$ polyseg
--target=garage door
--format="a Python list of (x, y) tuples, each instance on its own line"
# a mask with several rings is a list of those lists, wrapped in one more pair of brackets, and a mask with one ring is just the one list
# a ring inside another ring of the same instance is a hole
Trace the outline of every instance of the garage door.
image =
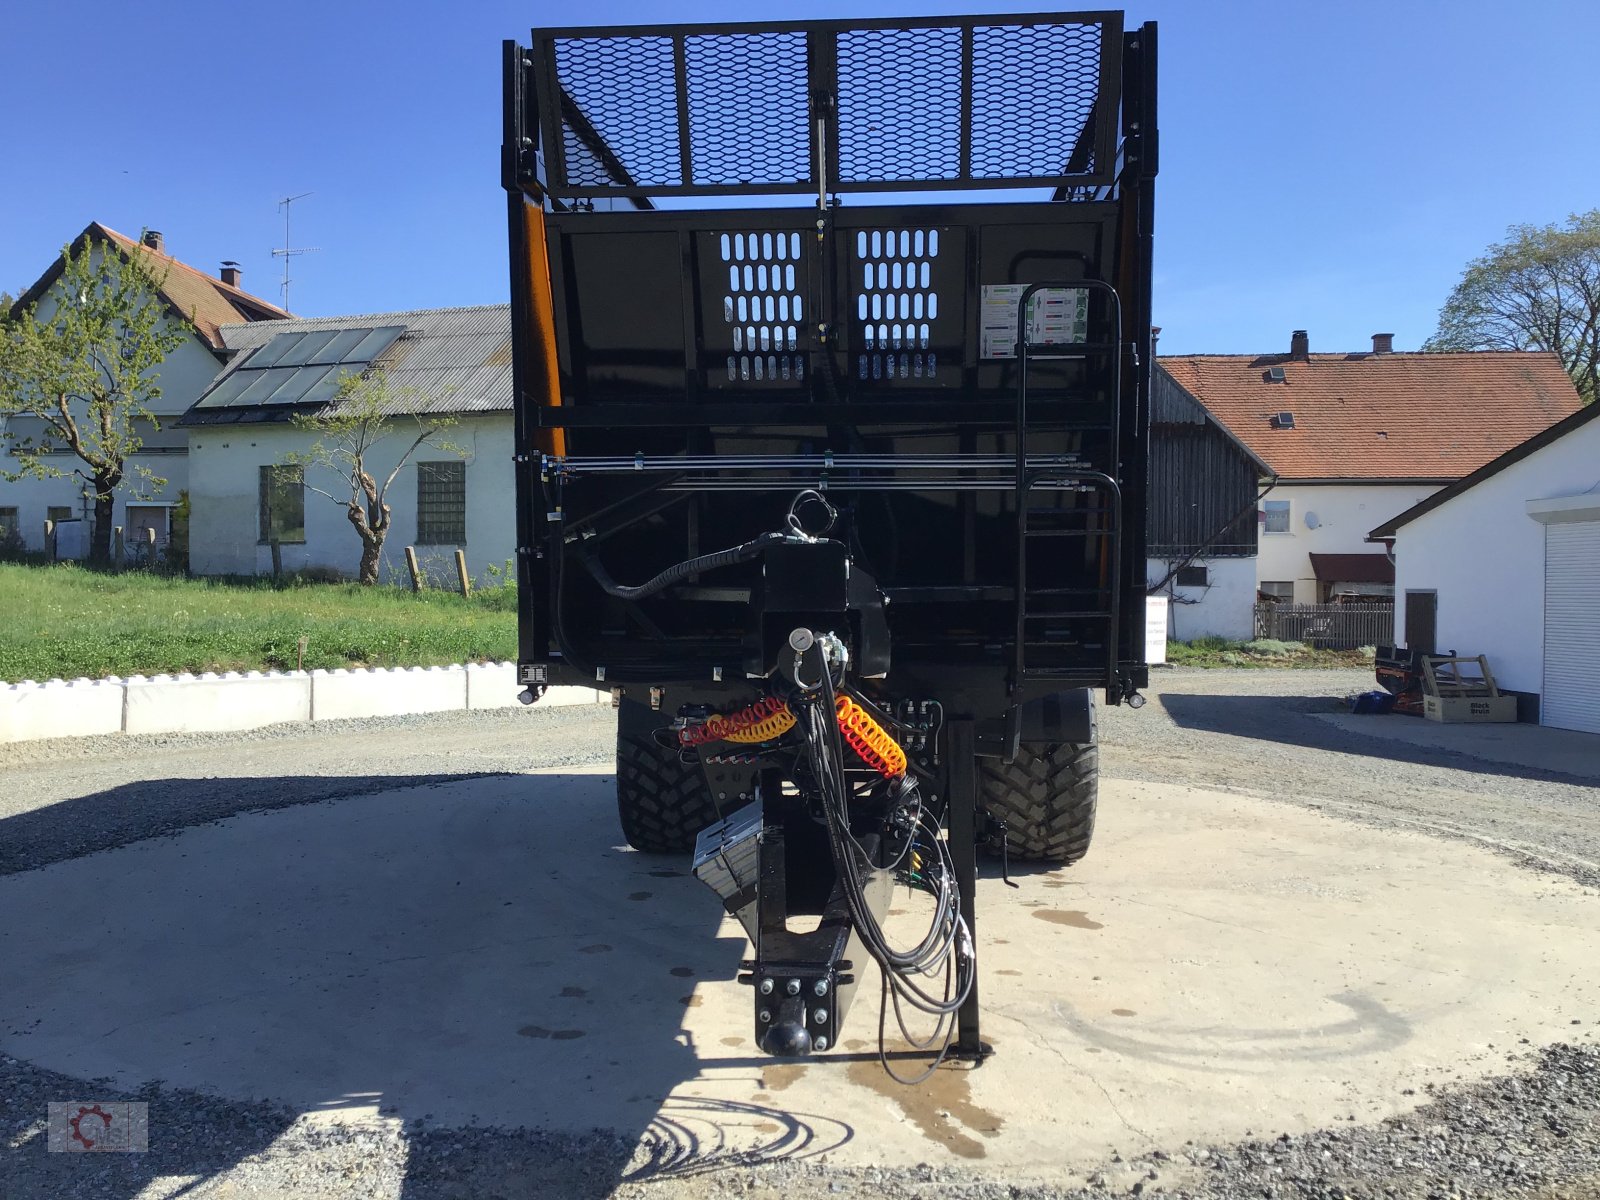
[(1546, 525), (1544, 688), (1541, 707), (1543, 725), (1600, 733), (1600, 520)]

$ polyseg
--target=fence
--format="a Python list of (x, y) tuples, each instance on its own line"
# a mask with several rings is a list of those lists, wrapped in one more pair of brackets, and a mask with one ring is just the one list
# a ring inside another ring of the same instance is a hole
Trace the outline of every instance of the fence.
[(1303, 642), (1323, 649), (1344, 649), (1393, 644), (1395, 603), (1390, 602), (1343, 605), (1311, 605), (1274, 602), (1258, 603), (1255, 607), (1255, 631), (1258, 638)]

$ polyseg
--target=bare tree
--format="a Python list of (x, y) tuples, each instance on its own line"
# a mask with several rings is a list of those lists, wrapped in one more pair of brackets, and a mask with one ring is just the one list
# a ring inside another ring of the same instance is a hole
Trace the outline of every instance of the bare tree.
[[(0, 417), (32, 420), (6, 420), (0, 437), (14, 467), (0, 462), (0, 479), (79, 477), (88, 485), (95, 511), (91, 560), (102, 565), (110, 561), (115, 493), (127, 481), (138, 494), (164, 486), (167, 481), (128, 461), (143, 447), (143, 433), (161, 428), (152, 406), (162, 395), (158, 374), (165, 359), (188, 335), (169, 318), (159, 291), (163, 280), (152, 273), (141, 255), (85, 240), (63, 249), (62, 273), (53, 288), (39, 301), (9, 313), (0, 324)], [(63, 449), (78, 458), (70, 472), (58, 465)]]
[(1511, 226), (1506, 239), (1489, 247), (1483, 256), (1470, 262), (1441, 310), (1438, 329), (1424, 348), (1430, 350), (1469, 350), (1473, 349), (1544, 350), (1557, 354), (1585, 403), (1593, 403), (1600, 394), (1600, 213), (1599, 209), (1570, 217), (1565, 224)]
[[(294, 426), (317, 437), (308, 449), (282, 455), (282, 462), (320, 471), (336, 480), (326, 488), (306, 482), (307, 488), (341, 506), (361, 542), (357, 581), (366, 586), (378, 583), (382, 548), (391, 527), (392, 512), (386, 496), (402, 470), (424, 446), (462, 457), (464, 452), (442, 436), (456, 422), (450, 417), (409, 415), (427, 404), (413, 389), (391, 389), (386, 373), (377, 369), (361, 375), (345, 374), (333, 402), (321, 413), (294, 417)], [(407, 439), (391, 470), (380, 476), (376, 461), (387, 459), (376, 447), (402, 436)]]

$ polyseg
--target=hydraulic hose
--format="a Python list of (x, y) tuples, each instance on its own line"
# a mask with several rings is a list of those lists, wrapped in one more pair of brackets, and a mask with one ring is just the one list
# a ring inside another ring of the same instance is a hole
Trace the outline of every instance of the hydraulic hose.
[(596, 555), (580, 542), (578, 552), (587, 570), (604, 591), (619, 598), (636, 601), (653, 595), (688, 577), (710, 570), (752, 560), (760, 555), (765, 547), (785, 538), (784, 533), (766, 533), (751, 542), (677, 563), (638, 586), (621, 585), (615, 582)]

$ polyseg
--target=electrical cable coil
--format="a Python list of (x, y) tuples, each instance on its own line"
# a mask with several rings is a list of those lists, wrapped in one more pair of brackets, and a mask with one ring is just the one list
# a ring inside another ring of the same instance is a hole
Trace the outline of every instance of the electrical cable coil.
[[(680, 733), (680, 743), (687, 748), (718, 740), (747, 744), (769, 741), (785, 734), (796, 725), (796, 716), (786, 703), (774, 697), (768, 697), (731, 714), (713, 716), (698, 724), (686, 726)], [(887, 779), (905, 774), (907, 763), (904, 751), (870, 714), (846, 695), (840, 694), (835, 699), (836, 718), (841, 735), (860, 758)]]

